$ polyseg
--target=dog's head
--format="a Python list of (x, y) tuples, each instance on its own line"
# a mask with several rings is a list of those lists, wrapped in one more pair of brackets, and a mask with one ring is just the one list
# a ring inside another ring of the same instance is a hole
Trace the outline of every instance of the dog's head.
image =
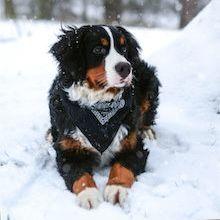
[(110, 88), (122, 88), (130, 85), (132, 80), (132, 68), (133, 64), (139, 57), (139, 50), (140, 48), (137, 42), (130, 33), (121, 27), (105, 26), (97, 25), (91, 26), (82, 26), (81, 28), (69, 27), (65, 30), (62, 30), (63, 34), (59, 36), (59, 41), (53, 45), (50, 51), (55, 56), (59, 63), (59, 67), (61, 75), (61, 79), (66, 86), (70, 86), (74, 82), (87, 82), (91, 88), (97, 89)]

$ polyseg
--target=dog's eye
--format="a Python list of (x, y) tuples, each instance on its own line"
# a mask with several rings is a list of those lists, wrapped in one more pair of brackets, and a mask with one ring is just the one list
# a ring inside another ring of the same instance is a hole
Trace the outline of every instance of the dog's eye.
[(100, 46), (98, 46), (93, 49), (93, 53), (97, 55), (105, 55), (106, 53), (106, 49)]

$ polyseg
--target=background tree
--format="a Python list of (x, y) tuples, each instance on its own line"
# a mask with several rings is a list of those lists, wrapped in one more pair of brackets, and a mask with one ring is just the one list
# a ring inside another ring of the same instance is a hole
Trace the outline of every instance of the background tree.
[(70, 21), (74, 20), (74, 22), (77, 18), (77, 17), (72, 10), (72, 5), (73, 5), (76, 3), (72, 0), (55, 0), (56, 2), (55, 1), (52, 11), (53, 9), (53, 16), (54, 20), (58, 20), (60, 22)]
[(84, 22), (88, 22), (87, 13), (87, 0), (82, 0), (83, 7), (82, 18), (82, 19)]
[(77, 24), (83, 23), (96, 24), (104, 23), (111, 24), (116, 24), (151, 27), (170, 28), (174, 28), (183, 27), (190, 22), (199, 11), (208, 4), (210, 0), (0, 0), (0, 17), (5, 18), (32, 19), (54, 20), (60, 22), (65, 22)]
[(180, 28), (182, 28), (186, 26), (196, 15), (198, 12), (198, 0), (181, 0), (182, 8), (181, 13), (180, 24)]
[(181, 28), (185, 27), (198, 13), (212, 0), (180, 0), (182, 5), (182, 8), (180, 18), (180, 28)]
[(117, 23), (119, 24), (121, 20), (122, 8), (122, 1), (120, 0), (104, 0), (105, 15), (104, 16), (105, 22), (108, 24)]
[(4, 0), (4, 14), (5, 18), (16, 18), (16, 15), (15, 8), (13, 0)]
[(52, 18), (53, 16), (53, 9), (55, 5), (56, 2), (52, 0), (34, 0), (36, 1), (37, 11), (37, 17), (38, 19), (42, 19), (46, 20), (47, 18), (47, 20)]

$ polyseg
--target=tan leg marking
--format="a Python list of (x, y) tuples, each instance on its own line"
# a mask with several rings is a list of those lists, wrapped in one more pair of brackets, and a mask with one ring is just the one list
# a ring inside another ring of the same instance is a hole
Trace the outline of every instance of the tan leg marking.
[(128, 193), (129, 188), (131, 187), (135, 179), (133, 172), (119, 164), (120, 163), (115, 163), (111, 169), (108, 182), (104, 192), (104, 196), (105, 200), (113, 204), (118, 203), (122, 206), (126, 200)]
[(137, 134), (136, 132), (132, 132), (126, 136), (121, 142), (122, 149), (128, 149), (130, 150), (135, 148), (136, 146), (137, 138)]
[(75, 181), (73, 185), (72, 190), (74, 193), (78, 194), (84, 190), (88, 187), (90, 188), (93, 187), (97, 188), (95, 182), (93, 178), (89, 173), (85, 173), (84, 175), (79, 178), (79, 179)]
[(103, 200), (102, 194), (98, 190), (94, 180), (93, 181), (93, 177), (88, 173), (85, 173), (84, 175), (80, 177), (77, 181), (74, 182), (72, 189), (73, 192), (76, 193), (77, 197), (77, 201), (79, 205), (80, 206), (86, 209), (90, 209), (98, 207), (99, 205)]
[(109, 179), (107, 185), (119, 185), (130, 188), (132, 185), (135, 179), (134, 175), (132, 171), (124, 167), (120, 164), (119, 163), (115, 163), (112, 167), (110, 172)]
[(150, 107), (150, 102), (147, 100), (143, 100), (141, 104), (140, 109), (142, 114), (148, 111)]
[(63, 138), (60, 142), (60, 148), (61, 150), (65, 150), (76, 149), (81, 147), (81, 145), (80, 141), (74, 139), (70, 137), (67, 137)]

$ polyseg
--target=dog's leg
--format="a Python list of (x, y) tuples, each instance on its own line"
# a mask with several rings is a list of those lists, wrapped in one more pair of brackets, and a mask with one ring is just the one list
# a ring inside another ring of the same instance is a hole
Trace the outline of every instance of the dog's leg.
[(143, 138), (147, 138), (151, 140), (156, 138), (155, 133), (152, 127), (155, 123), (155, 117), (157, 112), (157, 108), (159, 103), (159, 88), (161, 84), (160, 83), (156, 75), (156, 71), (154, 67), (148, 65), (145, 61), (141, 60), (139, 63), (138, 61), (134, 67), (133, 66), (136, 80), (135, 85), (136, 90), (139, 102), (138, 105), (140, 105), (140, 111), (141, 115), (140, 119), (139, 130)]
[(115, 162), (110, 171), (109, 179), (107, 183), (107, 185), (104, 192), (104, 196), (105, 200), (113, 204), (118, 203), (121, 205), (123, 204), (127, 196), (128, 192), (128, 190), (132, 185), (135, 179), (134, 173), (129, 169), (120, 164), (121, 163)]
[(122, 150), (116, 154), (114, 159), (112, 162), (112, 166), (106, 188), (105, 187), (104, 196), (105, 200), (113, 204), (118, 203), (122, 206), (128, 194), (128, 189), (131, 188), (136, 176), (143, 172), (144, 172), (147, 158), (149, 153), (148, 151), (143, 149), (143, 143), (140, 137), (136, 138), (136, 136), (134, 133), (130, 133), (122, 142)]
[(156, 111), (158, 103), (157, 96), (155, 97), (149, 95), (149, 97), (141, 97), (144, 99), (141, 101), (140, 110), (141, 115), (140, 120), (141, 118), (140, 126), (139, 131), (140, 129), (140, 133), (143, 139), (146, 138), (150, 140), (152, 140), (156, 139), (156, 134), (152, 127), (155, 123), (155, 119)]
[(139, 131), (140, 129), (140, 133), (143, 139), (146, 138), (150, 140), (152, 140), (156, 139), (156, 134), (152, 127), (155, 123), (155, 121), (154, 123), (156, 111), (157, 105), (157, 101), (152, 99), (151, 100), (147, 100), (147, 98), (145, 98), (143, 99), (140, 107), (141, 117), (141, 121)]
[(77, 195), (77, 199), (80, 206), (88, 209), (97, 207), (102, 200), (102, 196), (98, 190), (92, 176), (93, 168), (99, 166), (100, 160), (100, 155), (94, 150), (88, 147), (82, 146), (80, 142), (69, 137), (64, 137), (58, 142), (57, 142), (55, 147), (57, 154), (57, 159), (58, 170), (64, 179), (67, 186), (69, 190), (70, 190)]

